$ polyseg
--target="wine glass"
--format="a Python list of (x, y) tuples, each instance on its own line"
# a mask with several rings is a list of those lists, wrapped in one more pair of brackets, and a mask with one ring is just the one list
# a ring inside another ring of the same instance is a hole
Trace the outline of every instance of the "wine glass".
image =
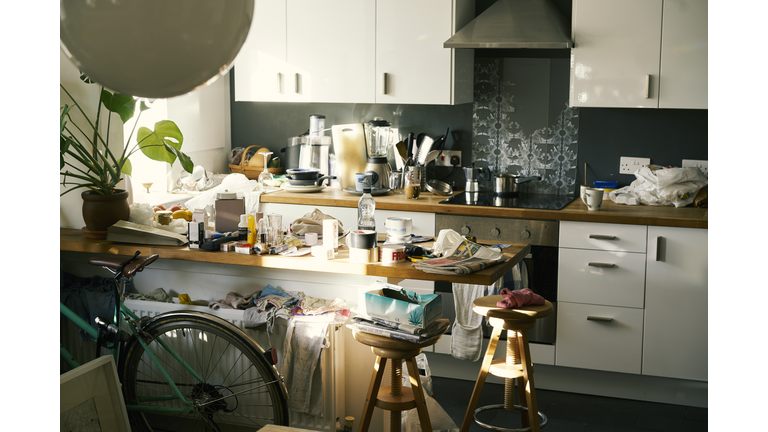
[(266, 186), (264, 183), (265, 181), (273, 179), (273, 175), (268, 170), (267, 164), (269, 155), (274, 154), (271, 152), (260, 153), (264, 158), (264, 166), (263, 171), (259, 174), (258, 181), (261, 185), (263, 190)]

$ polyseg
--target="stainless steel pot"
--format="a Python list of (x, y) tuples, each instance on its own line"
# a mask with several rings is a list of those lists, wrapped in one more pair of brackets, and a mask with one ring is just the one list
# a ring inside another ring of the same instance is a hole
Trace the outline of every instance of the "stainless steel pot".
[(521, 177), (521, 176), (513, 174), (499, 174), (494, 177), (494, 193), (498, 195), (510, 195), (519, 193), (519, 185), (526, 182), (534, 180), (541, 180), (540, 176)]

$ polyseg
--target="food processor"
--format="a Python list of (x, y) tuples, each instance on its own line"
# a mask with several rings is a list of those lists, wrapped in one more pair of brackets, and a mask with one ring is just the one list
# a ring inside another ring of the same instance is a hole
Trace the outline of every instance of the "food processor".
[(388, 188), (390, 175), (392, 171), (387, 161), (387, 153), (388, 147), (392, 140), (391, 129), (391, 124), (387, 121), (380, 117), (376, 117), (364, 124), (365, 132), (367, 164), (366, 163), (365, 172), (373, 173), (372, 184), (373, 188)]

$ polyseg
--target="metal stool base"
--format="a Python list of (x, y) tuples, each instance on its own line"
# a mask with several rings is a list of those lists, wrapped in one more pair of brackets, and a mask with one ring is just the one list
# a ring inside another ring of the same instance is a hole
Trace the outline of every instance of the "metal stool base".
[[(493, 409), (504, 409), (504, 404), (496, 404), (482, 407), (476, 409), (473, 417), (474, 421), (480, 426), (487, 429), (502, 432), (527, 432), (531, 430), (531, 427), (523, 428), (506, 428), (485, 424), (477, 419), (477, 414), (483, 411)], [(538, 427), (543, 428), (546, 426), (548, 419), (542, 412), (538, 412), (538, 415), (541, 419)], [(514, 405), (514, 410), (528, 411), (528, 408), (520, 405)]]

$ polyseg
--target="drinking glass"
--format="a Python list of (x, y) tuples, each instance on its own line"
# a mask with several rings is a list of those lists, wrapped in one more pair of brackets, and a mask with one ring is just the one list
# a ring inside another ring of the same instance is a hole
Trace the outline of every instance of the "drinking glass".
[(265, 186), (264, 181), (268, 180), (272, 180), (274, 178), (272, 174), (268, 170), (267, 164), (268, 162), (268, 157), (273, 153), (271, 152), (259, 153), (262, 154), (264, 158), (264, 166), (263, 171), (259, 174), (258, 181), (264, 190)]

